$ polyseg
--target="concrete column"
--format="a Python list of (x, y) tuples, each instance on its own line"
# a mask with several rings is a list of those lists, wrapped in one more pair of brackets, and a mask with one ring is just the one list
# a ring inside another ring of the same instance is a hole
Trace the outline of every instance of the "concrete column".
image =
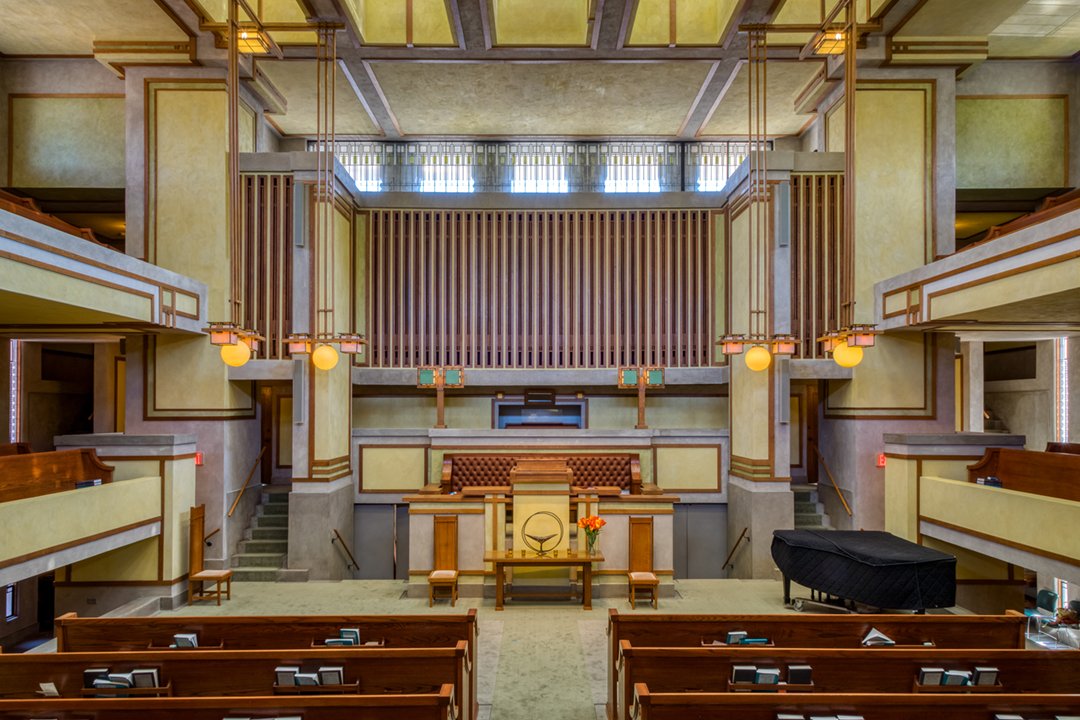
[(728, 546), (734, 550), (730, 577), (747, 578), (768, 578), (774, 575), (771, 547), (773, 530), (793, 527), (794, 515), (793, 494), (790, 489), (787, 412), (780, 412), (781, 399), (787, 407), (788, 361), (775, 359), (768, 369), (758, 372), (749, 370), (740, 356), (733, 358), (731, 365), (731, 463), (728, 490)]
[(980, 341), (964, 341), (960, 343), (962, 358), (962, 377), (963, 419), (962, 432), (984, 432), (984, 410), (985, 406), (984, 391), (984, 343)]

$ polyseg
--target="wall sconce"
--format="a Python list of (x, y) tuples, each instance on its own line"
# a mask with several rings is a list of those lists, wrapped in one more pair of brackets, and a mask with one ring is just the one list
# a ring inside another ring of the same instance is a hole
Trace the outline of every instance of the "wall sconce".
[(311, 353), (313, 344), (313, 339), (308, 333), (296, 333), (286, 337), (283, 341), (288, 352), (293, 355)]
[(847, 328), (847, 344), (854, 347), (873, 347), (875, 344), (876, 336), (882, 333), (873, 326), (875, 325), (864, 324), (854, 325)]
[(742, 353), (747, 340), (744, 336), (738, 335), (725, 335), (717, 342), (721, 347), (721, 352), (725, 355), (736, 355)]
[(271, 46), (268, 38), (259, 29), (252, 27), (241, 27), (237, 32), (237, 48), (240, 53), (262, 55), (269, 54), (271, 50)]
[(771, 350), (774, 354), (788, 356), (792, 355), (796, 352), (798, 341), (793, 335), (774, 335), (770, 342)]

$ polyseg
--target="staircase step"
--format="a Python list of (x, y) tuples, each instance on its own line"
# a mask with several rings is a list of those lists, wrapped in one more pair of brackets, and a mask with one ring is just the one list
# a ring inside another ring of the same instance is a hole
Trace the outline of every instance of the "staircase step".
[(262, 516), (279, 515), (283, 515), (287, 516), (289, 512), (289, 507), (288, 503), (270, 503), (272, 504), (258, 505), (258, 514)]
[(280, 582), (307, 582), (309, 578), (309, 569), (288, 569), (284, 568), (279, 570), (277, 580)]
[(794, 504), (794, 509), (795, 513), (815, 513), (820, 512), (821, 508), (818, 507), (818, 503), (814, 502), (796, 500)]
[(821, 524), (823, 516), (819, 513), (795, 513), (794, 519), (796, 527), (800, 527), (804, 524)]
[(285, 558), (285, 554), (281, 553), (239, 553), (233, 556), (232, 561), (236, 567), (255, 567), (280, 568), (284, 566)]
[(289, 502), (290, 494), (287, 492), (270, 492), (264, 491), (262, 495), (262, 500), (263, 504), (283, 504), (287, 505)]
[(257, 527), (250, 529), (250, 537), (246, 538), (252, 540), (274, 540), (287, 542), (288, 536), (288, 527)]
[(283, 528), (287, 530), (289, 522), (288, 515), (257, 515), (254, 519), (255, 527), (259, 529), (272, 528)]
[(239, 543), (239, 554), (256, 553), (254, 554), (267, 553), (287, 554), (288, 550), (288, 540), (269, 540), (253, 539), (251, 540), (244, 540)]
[(796, 524), (796, 529), (809, 530), (819, 530), (823, 531), (827, 530), (831, 530), (831, 528), (821, 525), (800, 525)]
[(279, 570), (275, 568), (255, 567), (232, 567), (233, 575), (233, 580), (239, 582), (273, 582), (277, 580)]

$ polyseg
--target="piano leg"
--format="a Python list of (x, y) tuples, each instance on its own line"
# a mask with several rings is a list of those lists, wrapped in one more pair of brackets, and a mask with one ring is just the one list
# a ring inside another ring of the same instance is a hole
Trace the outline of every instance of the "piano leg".
[(790, 604), (791, 601), (790, 596), (790, 580), (786, 573), (783, 577), (784, 601), (785, 605)]

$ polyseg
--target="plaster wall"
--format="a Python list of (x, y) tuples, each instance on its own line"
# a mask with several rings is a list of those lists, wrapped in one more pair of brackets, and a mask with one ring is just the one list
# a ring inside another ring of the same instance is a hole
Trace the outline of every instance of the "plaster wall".
[(984, 397), (987, 408), (1004, 422), (1009, 432), (1026, 436), (1025, 449), (1039, 451), (1044, 449), (1047, 442), (1054, 440), (1054, 372), (1054, 350), (1052, 341), (1036, 342), (1036, 378), (1005, 381), (988, 381), (984, 383)]

